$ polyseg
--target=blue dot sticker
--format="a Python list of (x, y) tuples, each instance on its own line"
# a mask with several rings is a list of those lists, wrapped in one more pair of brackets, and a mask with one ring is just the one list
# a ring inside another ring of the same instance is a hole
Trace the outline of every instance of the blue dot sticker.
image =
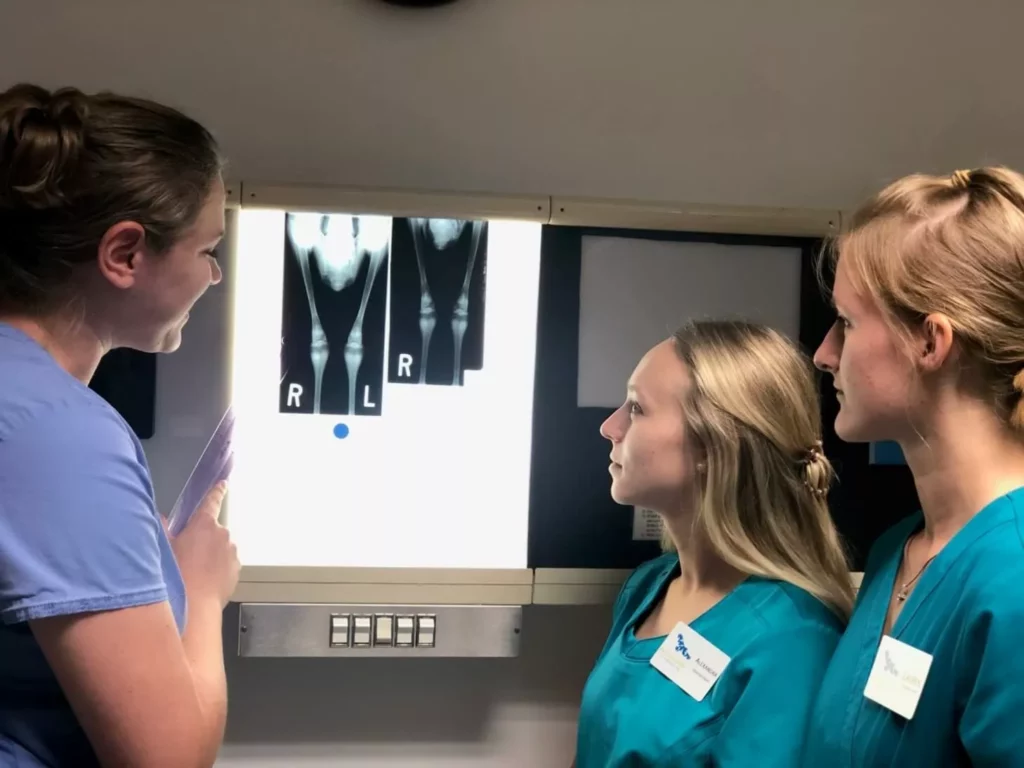
[(348, 425), (343, 423), (339, 423), (334, 426), (333, 431), (334, 436), (339, 439), (343, 439), (347, 437), (350, 431)]

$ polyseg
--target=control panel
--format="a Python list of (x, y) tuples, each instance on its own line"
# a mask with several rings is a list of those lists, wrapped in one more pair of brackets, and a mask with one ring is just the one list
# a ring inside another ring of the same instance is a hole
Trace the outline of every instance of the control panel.
[(510, 657), (518, 655), (522, 612), (522, 606), (400, 605), (361, 605), (242, 603), (239, 610), (239, 655), (258, 657), (413, 656), (482, 657)]
[(351, 614), (346, 613), (330, 615), (330, 648), (367, 648), (371, 647), (422, 648), (433, 648), (435, 644), (435, 637), (437, 618), (435, 614)]

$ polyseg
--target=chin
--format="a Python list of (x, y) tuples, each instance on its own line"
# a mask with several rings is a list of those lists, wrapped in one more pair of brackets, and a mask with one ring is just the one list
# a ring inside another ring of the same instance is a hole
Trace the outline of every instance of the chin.
[(882, 434), (882, 431), (874, 428), (869, 424), (855, 418), (851, 418), (850, 415), (841, 410), (834, 422), (835, 433), (843, 442), (852, 443), (869, 443), (891, 439), (887, 436)]
[(156, 351), (158, 353), (167, 354), (175, 352), (180, 348), (182, 341), (180, 333), (176, 333), (174, 334), (170, 334), (164, 338), (163, 343)]
[(627, 494), (617, 487), (617, 484), (613, 481), (610, 492), (611, 497), (614, 502), (620, 505), (627, 506), (631, 506), (633, 503)]
[(165, 354), (172, 353), (178, 350), (182, 343), (183, 329), (181, 323), (164, 329), (160, 333), (153, 341), (153, 352), (160, 354)]

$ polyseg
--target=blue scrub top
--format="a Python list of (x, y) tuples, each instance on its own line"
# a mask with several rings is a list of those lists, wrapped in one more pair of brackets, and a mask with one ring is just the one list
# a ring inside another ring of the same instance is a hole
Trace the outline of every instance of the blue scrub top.
[(830, 665), (815, 706), (803, 765), (809, 768), (873, 768), (885, 766), (943, 768), (947, 766), (1024, 766), (1024, 574), (1024, 487), (989, 504), (961, 529), (923, 572), (892, 627), (893, 638), (934, 656), (913, 719), (909, 721), (863, 695), (877, 651), (904, 545), (910, 535), (924, 527), (920, 512), (897, 524), (880, 538), (870, 553), (854, 614)]
[(32, 620), (169, 601), (179, 629), (184, 630), (187, 608), (183, 580), (157, 513), (147, 464), (140, 441), (116, 411), (94, 392), (63, 370), (41, 346), (15, 328), (0, 322), (0, 767), (34, 768), (38, 766), (86, 768), (98, 765), (93, 751), (28, 625)]
[(815, 692), (840, 635), (843, 623), (827, 608), (804, 590), (779, 582), (751, 576), (689, 626), (732, 659), (703, 700), (698, 702), (649, 663), (665, 637), (638, 640), (633, 632), (679, 572), (678, 555), (669, 553), (641, 566), (628, 578), (615, 605), (611, 632), (584, 689), (579, 717), (576, 768), (604, 768), (608, 766), (716, 766), (720, 768), (789, 768), (796, 765), (805, 736), (806, 722)]

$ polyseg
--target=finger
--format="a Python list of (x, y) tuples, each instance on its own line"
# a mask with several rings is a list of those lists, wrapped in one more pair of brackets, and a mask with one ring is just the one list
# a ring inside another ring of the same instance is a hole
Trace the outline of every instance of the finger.
[(216, 519), (219, 517), (220, 511), (226, 494), (227, 486), (226, 482), (221, 481), (212, 488), (204, 498), (199, 507), (199, 511), (209, 515)]

